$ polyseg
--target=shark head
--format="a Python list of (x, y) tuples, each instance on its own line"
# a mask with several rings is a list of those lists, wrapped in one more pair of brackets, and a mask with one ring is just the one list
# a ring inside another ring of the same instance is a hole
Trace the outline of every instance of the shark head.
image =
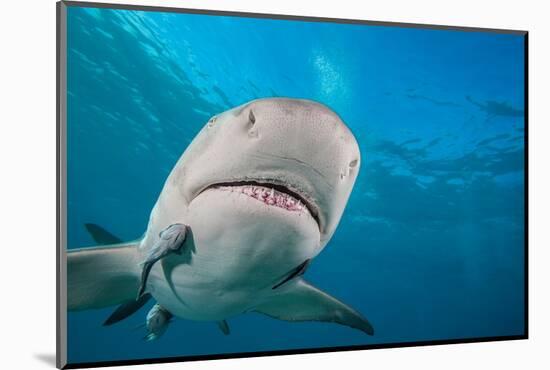
[(320, 243), (326, 244), (336, 229), (358, 174), (361, 159), (357, 141), (350, 130), (334, 112), (324, 105), (308, 100), (281, 98), (267, 98), (253, 101), (212, 117), (185, 152), (167, 181), (165, 191), (178, 192), (182, 198), (182, 202), (188, 204), (205, 191), (216, 189), (220, 191), (236, 190), (276, 207), (294, 211), (304, 210), (317, 224)]

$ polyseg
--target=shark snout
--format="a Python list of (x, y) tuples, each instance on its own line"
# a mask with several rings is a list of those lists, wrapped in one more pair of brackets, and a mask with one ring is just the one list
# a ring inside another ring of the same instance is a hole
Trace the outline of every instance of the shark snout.
[(171, 174), (168, 185), (177, 187), (187, 204), (206, 189), (216, 184), (232, 182), (255, 182), (286, 186), (290, 190), (301, 195), (316, 211), (323, 239), (328, 240), (336, 228), (354, 184), (360, 165), (359, 147), (352, 132), (334, 111), (322, 104), (308, 100), (284, 98), (269, 98), (256, 100), (218, 115), (209, 120), (200, 134), (187, 150), (177, 169)]

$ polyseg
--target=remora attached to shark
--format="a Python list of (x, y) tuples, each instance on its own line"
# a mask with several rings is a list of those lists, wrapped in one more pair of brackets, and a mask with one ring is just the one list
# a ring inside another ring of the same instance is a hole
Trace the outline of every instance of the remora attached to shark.
[[(171, 172), (152, 211), (144, 238), (137, 241), (68, 251), (68, 310), (80, 310), (120, 305), (105, 324), (111, 324), (127, 317), (153, 297), (157, 303), (150, 317), (158, 313), (185, 319), (217, 321), (224, 334), (229, 332), (226, 319), (246, 312), (258, 312), (280, 320), (333, 322), (373, 334), (373, 327), (358, 312), (304, 280), (303, 275), (311, 260), (321, 252), (335, 232), (356, 179), (360, 165), (359, 147), (351, 131), (332, 110), (314, 101), (280, 98), (270, 98), (253, 101), (212, 117), (185, 151)], [(118, 242), (115, 237), (96, 227), (88, 230), (97, 235), (96, 242)], [(157, 329), (161, 334), (169, 321), (163, 317)]]

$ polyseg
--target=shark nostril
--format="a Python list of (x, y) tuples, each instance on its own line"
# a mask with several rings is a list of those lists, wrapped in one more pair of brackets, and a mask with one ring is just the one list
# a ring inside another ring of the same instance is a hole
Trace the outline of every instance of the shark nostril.
[(249, 127), (248, 133), (249, 137), (254, 138), (258, 138), (259, 136), (257, 128), (255, 126), (256, 118), (252, 110), (250, 110), (249, 115)]
[(358, 159), (355, 159), (350, 162), (349, 161), (348, 167), (343, 170), (340, 174), (340, 179), (342, 180), (351, 174), (353, 170), (358, 164)]

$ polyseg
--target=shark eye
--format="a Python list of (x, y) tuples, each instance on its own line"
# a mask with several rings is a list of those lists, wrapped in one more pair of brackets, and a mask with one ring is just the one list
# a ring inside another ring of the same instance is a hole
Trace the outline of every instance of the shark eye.
[(217, 116), (213, 116), (208, 122), (208, 127), (212, 127), (215, 122), (216, 122), (217, 118)]
[(250, 110), (249, 115), (249, 120), (252, 126), (253, 125), (254, 125), (256, 121), (255, 115), (254, 114), (252, 110)]
[(352, 168), (357, 166), (358, 162), (358, 160), (356, 159), (354, 160), (353, 160), (349, 163), (349, 167)]

